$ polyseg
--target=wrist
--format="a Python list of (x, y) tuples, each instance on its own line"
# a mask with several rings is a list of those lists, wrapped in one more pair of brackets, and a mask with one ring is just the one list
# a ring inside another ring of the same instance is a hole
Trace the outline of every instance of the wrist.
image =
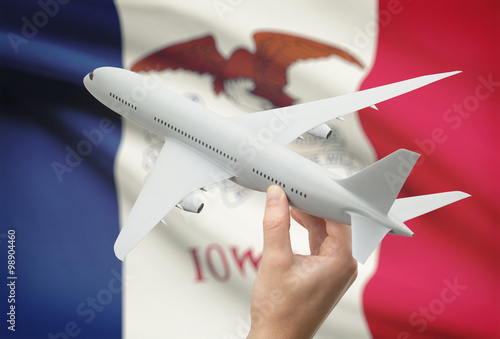
[(257, 326), (252, 325), (248, 334), (247, 339), (264, 339), (268, 338), (277, 339), (283, 338), (284, 339), (302, 339), (313, 338), (314, 334), (317, 332), (318, 328), (309, 328), (305, 326), (298, 328), (292, 323), (288, 323), (281, 326), (276, 324), (272, 324)]

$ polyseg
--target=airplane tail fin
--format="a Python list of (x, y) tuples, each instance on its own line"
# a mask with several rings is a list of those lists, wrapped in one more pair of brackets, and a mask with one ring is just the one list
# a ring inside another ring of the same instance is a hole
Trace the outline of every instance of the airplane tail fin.
[(395, 200), (418, 158), (420, 154), (403, 149), (401, 149), (378, 161), (361, 171), (347, 178), (343, 179), (337, 181), (340, 185), (357, 195), (373, 206), (379, 211), (384, 214), (388, 213)]
[[(338, 183), (370, 204), (382, 214), (392, 213), (391, 222), (397, 224), (400, 235), (413, 236), (413, 232), (404, 225), (405, 221), (465, 198), (470, 196), (463, 192), (448, 192), (398, 199), (396, 198), (418, 158), (419, 154), (404, 149), (400, 149), (352, 176), (345, 179), (337, 180)], [(385, 236), (391, 229), (355, 212), (347, 212), (351, 215), (352, 237), (352, 250), (353, 256), (359, 263), (364, 263)]]
[(390, 211), (395, 217), (403, 222), (427, 213), (470, 196), (469, 194), (458, 191), (451, 192), (447, 192), (404, 198), (396, 200), (390, 210)]

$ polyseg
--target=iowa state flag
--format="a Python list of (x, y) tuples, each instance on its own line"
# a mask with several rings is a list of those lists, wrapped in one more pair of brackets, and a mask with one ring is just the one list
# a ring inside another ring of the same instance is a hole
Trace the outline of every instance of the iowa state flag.
[[(259, 265), (262, 246), (261, 223), (265, 196), (228, 182), (211, 185), (202, 196), (207, 206), (199, 216), (175, 209), (129, 254), (124, 264), (114, 257), (113, 244), (163, 143), (158, 137), (125, 120), (96, 101), (83, 87), (82, 78), (96, 67), (115, 66), (146, 72), (174, 91), (226, 116), (325, 98), (427, 74), (461, 70), (462, 74), (378, 105), (379, 111), (367, 109), (328, 123), (334, 133), (327, 141), (306, 134), (288, 147), (342, 176), (348, 176), (401, 147), (422, 154), (404, 187), (401, 197), (461, 189), (473, 197), (408, 222), (415, 238), (388, 236), (359, 272), (357, 280), (318, 332), (316, 338), (491, 338), (500, 337), (499, 257), (498, 110), (500, 106), (499, 35), (500, 4), (496, 1), (447, 1), (373, 0), (290, 3), (282, 1), (104, 1), (87, 3), (75, 0), (42, 0), (38, 1), (4, 1), (0, 7), (0, 83), (1, 89), (0, 162), (0, 337), (39, 338), (245, 338), (249, 328), (250, 291)], [(298, 225), (291, 225), (294, 251), (307, 254), (307, 235)], [(260, 54), (273, 61), (266, 68), (257, 61)]]

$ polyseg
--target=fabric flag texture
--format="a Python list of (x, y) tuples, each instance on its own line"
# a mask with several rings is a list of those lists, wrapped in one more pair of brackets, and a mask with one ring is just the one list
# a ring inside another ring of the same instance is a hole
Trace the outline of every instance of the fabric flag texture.
[[(402, 1), (397, 14), (387, 15), (392, 1), (381, 1), (377, 55), (374, 67), (361, 88), (366, 88), (427, 72), (432, 73), (442, 70), (462, 70), (463, 73), (435, 88), (428, 88), (385, 103), (380, 115), (360, 114), (363, 126), (379, 157), (385, 156), (398, 146), (419, 152), (422, 156), (403, 189), (403, 195), (415, 195), (456, 189), (468, 192), (473, 197), (407, 223), (416, 235), (411, 240), (389, 237), (382, 243), (378, 269), (364, 291), (364, 309), (372, 334), (377, 337), (467, 337), (490, 338), (499, 337), (500, 303), (498, 288), (499, 277), (499, 179), (498, 136), (500, 97), (500, 77), (498, 60), (500, 43), (499, 27), (500, 5), (497, 1), (483, 1), (474, 3), (445, 1), (415, 3)], [(391, 288), (390, 298), (384, 292), (389, 284)]]
[[(0, 11), (0, 338), (245, 338), (249, 328), (250, 291), (260, 263), (264, 196), (225, 181), (211, 186), (201, 195), (206, 205), (201, 214), (194, 215), (175, 209), (128, 256), (123, 265), (113, 254), (113, 244), (162, 145), (162, 140), (120, 117), (96, 101), (83, 87), (83, 76), (100, 66), (125, 67), (155, 78), (170, 89), (224, 115), (229, 116), (348, 93), (422, 75), (459, 70), (463, 73), (419, 90), (377, 105), (379, 112), (369, 108), (345, 117), (346, 121), (328, 122), (334, 133), (327, 141), (307, 135), (289, 145), (291, 149), (345, 177), (402, 147), (422, 154), (402, 191), (400, 197), (456, 190), (471, 193), (471, 198), (407, 222), (416, 235), (412, 239), (388, 235), (360, 271), (358, 279), (321, 328), (315, 338), (500, 338), (500, 263), (498, 117), (500, 102), (500, 4), (497, 0), (469, 1), (438, 1), (383, 0), (286, 2), (282, 1), (120, 1), (40, 0), (35, 2), (3, 1)], [(291, 228), (294, 251), (307, 254), (307, 233), (294, 223)], [(270, 64), (258, 63), (264, 57)]]
[[(122, 279), (121, 264), (117, 262), (112, 249), (119, 228), (118, 209), (113, 174), (113, 160), (120, 141), (121, 123), (117, 116), (91, 98), (82, 87), (82, 78), (92, 69), (104, 64), (121, 67), (121, 43), (119, 21), (113, 2), (105, 1), (89, 5), (79, 1), (4, 1), (0, 6), (0, 68), (1, 104), (0, 141), (0, 249), (1, 257), (0, 320), (0, 338), (53, 338), (84, 337), (121, 338)], [(15, 268), (12, 275), (7, 271), (8, 237), (9, 230), (15, 230)], [(16, 277), (15, 289), (7, 288), (7, 277)], [(8, 297), (12, 292), (16, 293), (13, 303)]]

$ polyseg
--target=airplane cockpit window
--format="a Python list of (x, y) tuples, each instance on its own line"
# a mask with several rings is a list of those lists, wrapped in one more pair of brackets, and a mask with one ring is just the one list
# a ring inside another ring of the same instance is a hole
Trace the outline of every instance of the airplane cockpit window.
[(89, 73), (89, 76), (90, 80), (93, 80), (94, 74), (93, 75), (94, 72), (93, 71)]

